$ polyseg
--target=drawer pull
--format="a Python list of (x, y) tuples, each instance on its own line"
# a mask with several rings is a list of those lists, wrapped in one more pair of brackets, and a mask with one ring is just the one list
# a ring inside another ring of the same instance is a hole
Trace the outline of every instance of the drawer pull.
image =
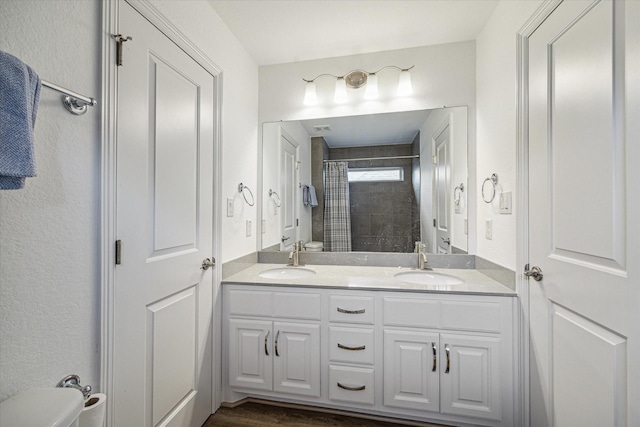
[(337, 382), (337, 386), (345, 390), (352, 391), (360, 391), (365, 390), (366, 386), (365, 385), (359, 386), (348, 386), (344, 385), (339, 382)]
[(266, 333), (264, 343), (264, 347), (265, 355), (268, 356), (269, 356), (268, 348), (267, 347), (268, 339), (270, 332), (270, 330), (269, 329)]
[(445, 348), (446, 358), (447, 360), (446, 365), (445, 374), (448, 374), (450, 371), (450, 349), (448, 344), (445, 344)]
[(346, 350), (350, 350), (354, 351), (365, 350), (365, 345), (360, 346), (356, 347), (351, 347), (343, 345), (339, 343), (337, 345), (338, 348)]
[(437, 356), (436, 343), (434, 342), (432, 342), (433, 363), (432, 366), (432, 372), (436, 372), (437, 366)]
[(365, 313), (365, 309), (351, 310), (344, 309), (339, 307), (337, 307), (337, 311), (341, 313), (350, 314), (363, 314)]
[(279, 356), (278, 345), (278, 341), (280, 332), (279, 329), (276, 334), (275, 341), (275, 354), (278, 358)]

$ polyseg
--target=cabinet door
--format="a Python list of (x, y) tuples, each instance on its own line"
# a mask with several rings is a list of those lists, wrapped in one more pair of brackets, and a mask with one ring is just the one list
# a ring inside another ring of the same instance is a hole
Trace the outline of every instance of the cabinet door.
[(271, 390), (273, 381), (272, 356), (271, 342), (272, 338), (272, 322), (254, 320), (230, 319), (229, 324), (229, 380), (230, 386), (252, 389), (265, 390)]
[(407, 331), (384, 329), (384, 405), (388, 406), (428, 411), (439, 411), (439, 380), (437, 350), (439, 346), (439, 335), (435, 333), (416, 331)]
[(501, 417), (500, 339), (498, 336), (471, 336), (447, 334), (441, 334), (441, 364), (440, 368), (441, 376), (441, 413), (469, 416), (500, 421)]
[(274, 380), (273, 387), (274, 391), (316, 397), (320, 397), (320, 326), (312, 324), (302, 324), (278, 322), (274, 322)]

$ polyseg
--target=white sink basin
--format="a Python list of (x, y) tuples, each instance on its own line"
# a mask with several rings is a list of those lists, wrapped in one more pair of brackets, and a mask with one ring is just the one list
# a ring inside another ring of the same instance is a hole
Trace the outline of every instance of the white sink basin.
[(421, 285), (458, 285), (464, 283), (463, 280), (451, 275), (429, 271), (409, 271), (395, 274), (394, 277), (399, 280), (404, 282)]
[(296, 279), (308, 277), (315, 275), (317, 273), (314, 271), (309, 269), (298, 267), (283, 267), (279, 268), (275, 268), (263, 271), (257, 275), (264, 278), (275, 279)]

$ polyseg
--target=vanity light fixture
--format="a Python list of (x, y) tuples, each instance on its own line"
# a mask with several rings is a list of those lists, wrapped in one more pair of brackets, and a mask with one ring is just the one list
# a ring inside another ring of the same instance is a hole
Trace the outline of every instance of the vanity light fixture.
[(329, 76), (336, 79), (334, 98), (334, 103), (343, 103), (347, 101), (347, 87), (356, 89), (367, 86), (364, 96), (366, 100), (374, 100), (378, 98), (378, 73), (386, 69), (392, 68), (400, 71), (398, 87), (397, 92), (398, 96), (407, 96), (413, 93), (410, 71), (414, 66), (407, 68), (402, 68), (392, 65), (388, 65), (374, 72), (370, 72), (362, 70), (354, 70), (342, 76), (338, 76), (328, 73), (322, 74), (310, 80), (303, 79), (306, 83), (304, 105), (312, 106), (317, 104), (317, 95), (315, 82), (319, 77)]

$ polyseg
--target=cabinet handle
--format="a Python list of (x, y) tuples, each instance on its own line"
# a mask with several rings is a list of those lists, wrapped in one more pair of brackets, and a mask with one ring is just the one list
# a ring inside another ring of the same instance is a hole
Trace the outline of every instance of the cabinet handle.
[(365, 390), (366, 386), (367, 385), (357, 386), (348, 386), (344, 385), (339, 382), (337, 382), (337, 386), (345, 390), (352, 391), (358, 391)]
[(445, 350), (447, 362), (446, 365), (445, 374), (448, 374), (450, 370), (450, 349), (448, 344), (445, 344)]
[(267, 348), (268, 339), (270, 332), (270, 330), (269, 329), (266, 333), (264, 343), (264, 347), (265, 355), (268, 356), (269, 356), (268, 347)]
[(365, 313), (365, 309), (351, 310), (344, 309), (339, 307), (337, 307), (337, 311), (341, 313), (350, 314), (363, 314)]
[(337, 345), (340, 349), (356, 351), (361, 350), (365, 350), (365, 345), (360, 346), (356, 347), (351, 347), (343, 345), (339, 343)]
[(275, 341), (275, 354), (278, 358), (279, 357), (278, 344), (279, 335), (280, 331), (278, 330), (276, 334)]
[(436, 343), (434, 342), (432, 342), (432, 349), (433, 357), (432, 372), (436, 372), (437, 366), (437, 354)]

